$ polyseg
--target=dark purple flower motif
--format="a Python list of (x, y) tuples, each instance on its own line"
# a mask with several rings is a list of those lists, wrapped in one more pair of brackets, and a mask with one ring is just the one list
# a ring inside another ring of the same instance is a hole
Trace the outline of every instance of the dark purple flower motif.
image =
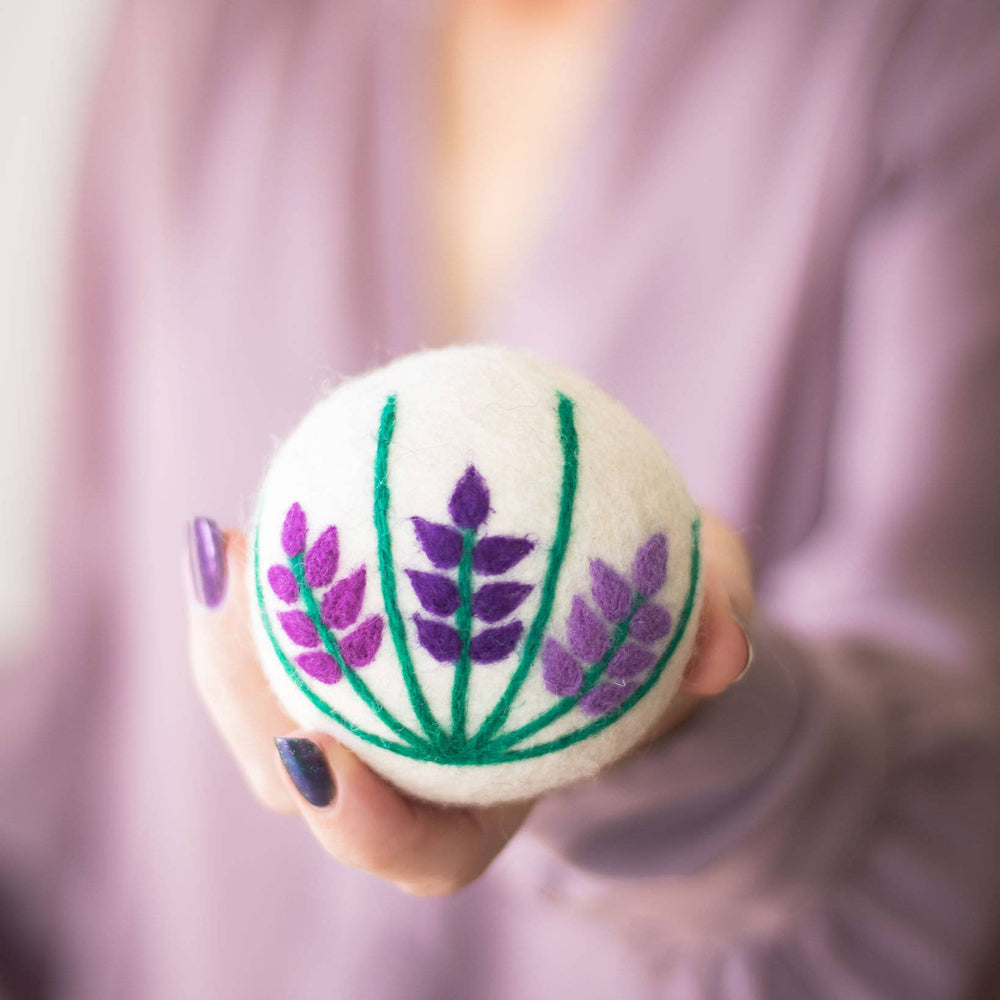
[(307, 648), (313, 648), (321, 643), (316, 629), (309, 617), (303, 611), (293, 610), (278, 613), (278, 619), (289, 638), (300, 647)]
[(497, 575), (507, 572), (523, 559), (534, 548), (534, 543), (525, 538), (512, 536), (487, 536), (477, 542), (473, 552), (473, 567), (477, 572), (487, 575)]
[(623, 621), (628, 615), (632, 601), (632, 591), (628, 582), (601, 560), (593, 559), (590, 563), (590, 572), (592, 584), (592, 593), (594, 600), (601, 612), (608, 621), (615, 623)]
[(304, 511), (298, 503), (294, 503), (287, 512), (283, 524), (281, 536), (282, 547), (289, 558), (299, 555), (304, 549), (306, 538), (306, 519)]
[(485, 481), (475, 467), (470, 465), (458, 481), (448, 504), (448, 510), (454, 524), (460, 528), (477, 531), (487, 517), (489, 510), (489, 491)]
[(358, 618), (363, 602), (366, 584), (366, 569), (363, 564), (349, 576), (335, 583), (324, 596), (321, 605), (321, 617), (324, 624), (331, 628), (342, 629), (350, 627)]
[(612, 656), (606, 671), (609, 677), (617, 679), (623, 679), (631, 677), (643, 672), (653, 665), (655, 658), (654, 653), (632, 643), (626, 643)]
[(414, 618), (419, 642), (432, 657), (439, 662), (456, 663), (461, 653), (462, 643), (458, 632), (450, 626), (417, 614)]
[(580, 700), (579, 707), (585, 713), (592, 716), (598, 716), (603, 715), (619, 707), (622, 703), (636, 688), (636, 684), (602, 683), (597, 685)]
[(281, 565), (272, 565), (268, 571), (268, 581), (274, 593), (284, 602), (289, 604), (295, 602), (298, 597), (298, 587), (293, 573), (288, 567)]
[(577, 596), (573, 598), (571, 611), (567, 620), (567, 634), (570, 650), (587, 663), (597, 663), (608, 649), (608, 636), (606, 627), (599, 617), (593, 612), (581, 597)]
[(299, 655), (296, 661), (302, 671), (308, 675), (324, 683), (333, 684), (340, 680), (342, 676), (342, 671), (333, 656), (325, 652), (310, 652)]
[(314, 588), (324, 587), (332, 582), (336, 574), (339, 558), (339, 546), (336, 526), (332, 526), (325, 529), (309, 549), (304, 560), (304, 572), (307, 583)]
[(514, 621), (505, 625), (484, 630), (471, 639), (469, 647), (469, 654), (472, 661), (480, 663), (496, 663), (507, 657), (517, 645), (523, 631), (523, 627), (521, 621)]
[(346, 664), (355, 670), (370, 663), (374, 658), (379, 648), (383, 630), (383, 620), (381, 615), (375, 614), (366, 619), (356, 629), (340, 640), (341, 653)]
[(487, 584), (478, 589), (473, 596), (471, 606), (472, 614), (481, 620), (491, 624), (499, 621), (514, 612), (533, 589), (532, 585), (513, 582), (501, 582)]
[(552, 638), (546, 638), (542, 651), (543, 677), (547, 689), (553, 694), (559, 696), (572, 696), (578, 692), (583, 680), (583, 671), (581, 665), (568, 651)]
[(672, 622), (670, 614), (667, 609), (657, 604), (648, 603), (640, 607), (633, 618), (629, 630), (630, 636), (640, 642), (645, 643), (654, 643), (669, 634)]
[(460, 603), (460, 594), (457, 586), (452, 579), (445, 575), (409, 570), (405, 570), (421, 605), (426, 611), (441, 617), (447, 617), (454, 614)]
[(418, 541), (431, 563), (438, 569), (450, 569), (456, 567), (461, 559), (462, 549), (462, 535), (458, 530), (452, 527), (428, 521), (423, 518), (414, 516), (412, 520)]
[(632, 571), (632, 578), (638, 592), (645, 597), (651, 597), (659, 591), (666, 581), (668, 550), (666, 536), (661, 533), (653, 536), (639, 548), (634, 559)]

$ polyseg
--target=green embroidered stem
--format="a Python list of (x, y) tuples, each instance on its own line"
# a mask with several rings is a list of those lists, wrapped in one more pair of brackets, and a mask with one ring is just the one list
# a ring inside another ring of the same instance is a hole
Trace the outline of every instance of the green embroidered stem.
[(492, 751), (505, 749), (512, 746), (546, 727), (572, 710), (587, 693), (597, 684), (610, 661), (625, 642), (632, 619), (646, 599), (640, 594), (636, 594), (627, 617), (616, 626), (608, 649), (603, 657), (586, 672), (579, 690), (575, 695), (563, 697), (547, 711), (530, 722), (508, 733), (502, 734), (490, 742), (487, 749)]
[(475, 762), (479, 764), (495, 764), (527, 759), (555, 752), (598, 733), (613, 723), (645, 696), (658, 679), (687, 629), (692, 612), (700, 573), (700, 519), (696, 518), (692, 525), (692, 543), (691, 572), (689, 589), (673, 636), (647, 678), (618, 708), (588, 725), (547, 742), (495, 754), (485, 753)]
[(468, 683), (470, 671), (470, 648), (472, 625), (471, 601), (472, 597), (472, 557), (476, 534), (467, 528), (463, 532), (463, 543), (462, 554), (458, 569), (458, 585), (460, 601), (456, 614), (456, 625), (461, 641), (461, 652), (455, 667), (451, 703), (452, 721), (452, 747), (457, 751), (466, 744), (466, 722)]
[(396, 396), (389, 396), (381, 414), (374, 471), (374, 521), (378, 542), (378, 555), (381, 586), (387, 621), (408, 695), (416, 716), (432, 745), (439, 749), (445, 742), (444, 733), (430, 709), (416, 676), (409, 650), (402, 615), (398, 604), (391, 535), (388, 524), (388, 512), (390, 504), (390, 492), (388, 482), (388, 454), (395, 427)]
[(578, 474), (578, 441), (573, 414), (574, 402), (559, 392), (558, 403), (559, 434), (563, 457), (563, 474), (557, 530), (549, 558), (539, 609), (528, 633), (519, 663), (502, 696), (471, 740), (475, 747), (482, 748), (505, 721), (536, 657), (552, 611), (557, 584), (569, 541)]
[(254, 578), (257, 602), (263, 626), (273, 649), (287, 675), (314, 706), (321, 712), (358, 737), (371, 744), (404, 756), (420, 760), (432, 760), (430, 744), (424, 744), (420, 747), (413, 747), (393, 741), (367, 731), (349, 721), (318, 696), (306, 683), (295, 666), (288, 659), (276, 637), (269, 618), (260, 579), (259, 560), (259, 526), (254, 545)]
[(303, 565), (303, 557), (300, 553), (289, 561), (307, 613), (322, 641), (324, 648), (333, 657), (340, 669), (342, 674), (365, 704), (391, 729), (408, 742), (415, 746), (425, 745), (425, 741), (396, 719), (371, 692), (367, 685), (345, 661), (336, 638), (325, 626), (313, 592), (306, 580)]

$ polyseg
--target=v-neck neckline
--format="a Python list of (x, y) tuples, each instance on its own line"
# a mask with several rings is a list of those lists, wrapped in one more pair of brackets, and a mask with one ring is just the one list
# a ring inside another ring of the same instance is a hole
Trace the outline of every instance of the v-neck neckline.
[[(431, 335), (437, 319), (431, 290), (440, 279), (426, 200), (433, 161), (431, 141), (434, 113), (431, 64), (439, 31), (440, 0), (389, 0), (392, 13), (406, 19), (400, 26), (380, 25), (378, 83), (380, 90), (379, 139), (373, 166), (380, 190), (378, 207), (385, 283), (386, 348), (393, 355), (435, 342)], [(456, 343), (502, 343), (522, 301), (531, 294), (533, 284), (544, 271), (571, 224), (575, 206), (584, 199), (591, 166), (619, 120), (631, 55), (641, 38), (646, 0), (633, 0), (616, 25), (594, 94), (572, 138), (558, 156), (560, 163), (543, 179), (543, 222), (517, 250), (515, 261), (497, 292), (469, 323)]]

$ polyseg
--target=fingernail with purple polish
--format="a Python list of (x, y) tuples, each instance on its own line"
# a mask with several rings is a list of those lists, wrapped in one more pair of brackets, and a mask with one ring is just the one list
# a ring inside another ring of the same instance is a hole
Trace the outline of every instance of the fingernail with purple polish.
[(332, 802), (335, 794), (335, 783), (322, 750), (314, 741), (304, 738), (295, 738), (277, 737), (275, 742), (281, 761), (296, 788), (306, 801), (318, 808), (326, 807)]
[(188, 541), (191, 575), (195, 594), (199, 602), (206, 608), (215, 608), (221, 603), (225, 595), (227, 582), (226, 548), (225, 537), (214, 521), (207, 518), (197, 517), (188, 524)]

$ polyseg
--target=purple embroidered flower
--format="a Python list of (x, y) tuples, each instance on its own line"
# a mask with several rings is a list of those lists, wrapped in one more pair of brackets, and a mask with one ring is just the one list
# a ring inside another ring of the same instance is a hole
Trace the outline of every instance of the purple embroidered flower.
[(339, 546), (336, 526), (331, 526), (326, 529), (312, 545), (305, 557), (304, 564), (305, 577), (308, 584), (315, 589), (329, 585), (335, 577), (339, 559)]
[(548, 691), (560, 698), (576, 698), (580, 711), (593, 716), (603, 715), (620, 707), (631, 692), (638, 687), (637, 678), (651, 670), (657, 662), (657, 652), (651, 646), (668, 636), (672, 627), (671, 615), (665, 607), (649, 600), (666, 582), (667, 540), (665, 534), (656, 534), (641, 545), (635, 554), (630, 581), (601, 559), (590, 560), (591, 596), (599, 612), (595, 612), (582, 594), (574, 596), (565, 626), (568, 649), (551, 636), (545, 639), (542, 649), (542, 677)]
[(553, 694), (559, 696), (572, 696), (578, 692), (583, 680), (583, 670), (578, 660), (555, 640), (551, 638), (546, 638), (542, 651), (543, 679), (547, 689)]
[(462, 555), (462, 537), (461, 532), (451, 527), (426, 520), (420, 517), (412, 517), (418, 542), (432, 564), (439, 569), (451, 569), (457, 567)]
[(293, 573), (287, 566), (279, 565), (272, 565), (268, 571), (268, 581), (274, 593), (284, 602), (288, 604), (294, 603), (298, 597), (298, 587)]
[(338, 634), (355, 626), (363, 607), (366, 584), (366, 569), (363, 564), (343, 579), (336, 580), (340, 554), (337, 527), (329, 526), (307, 547), (308, 528), (306, 514), (296, 502), (288, 510), (281, 531), (282, 547), (289, 560), (289, 565), (276, 564), (270, 567), (267, 576), (272, 590), (281, 601), (297, 607), (277, 614), (278, 621), (286, 634), (296, 645), (311, 651), (296, 656), (296, 664), (303, 673), (325, 684), (335, 684), (343, 677), (343, 666), (358, 669), (372, 662), (380, 648), (384, 624), (381, 614), (371, 615), (346, 635)]
[[(500, 662), (512, 653), (522, 638), (523, 625), (517, 618), (498, 625), (513, 614), (533, 589), (533, 585), (508, 580), (475, 586), (475, 575), (500, 576), (516, 566), (534, 547), (534, 542), (522, 536), (479, 536), (490, 512), (490, 491), (485, 479), (471, 464), (457, 481), (447, 505), (452, 525), (436, 523), (414, 515), (412, 519), (417, 541), (433, 567), (438, 570), (457, 570), (457, 574), (409, 569), (405, 571), (422, 610), (434, 617), (414, 616), (418, 642), (436, 661), (457, 664), (465, 654), (466, 661), (486, 664)], [(475, 619), (497, 627), (473, 631)]]
[(289, 558), (299, 555), (304, 549), (306, 537), (306, 518), (304, 512), (298, 503), (294, 503), (287, 512), (284, 521), (281, 536), (282, 547)]
[(448, 510), (454, 524), (460, 528), (476, 531), (486, 519), (489, 511), (489, 491), (484, 479), (474, 467), (470, 465), (458, 481), (448, 504)]
[(603, 715), (619, 707), (622, 703), (636, 688), (636, 684), (601, 683), (588, 692), (579, 702), (580, 709), (586, 714), (593, 716)]
[(666, 535), (661, 533), (652, 537), (640, 547), (635, 556), (632, 571), (632, 578), (638, 593), (645, 597), (651, 597), (660, 590), (666, 581), (668, 551)]
[(601, 659), (608, 647), (608, 634), (604, 624), (580, 596), (575, 596), (573, 600), (570, 614), (567, 620), (567, 633), (570, 649), (585, 662), (594, 663)]

